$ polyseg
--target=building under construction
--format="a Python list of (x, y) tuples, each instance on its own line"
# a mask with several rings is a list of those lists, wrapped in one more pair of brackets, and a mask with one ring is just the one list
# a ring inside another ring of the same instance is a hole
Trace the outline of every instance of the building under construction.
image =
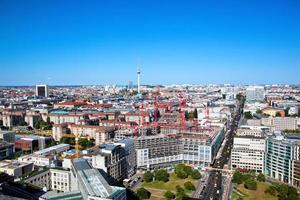
[(177, 163), (186, 163), (198, 167), (209, 166), (213, 161), (223, 141), (225, 133), (225, 126), (221, 127), (211, 127), (208, 129), (184, 129), (171, 127), (167, 128), (161, 128), (161, 133), (157, 135), (139, 136), (135, 141), (135, 148), (137, 152), (137, 167), (140, 169), (153, 169), (171, 166)]

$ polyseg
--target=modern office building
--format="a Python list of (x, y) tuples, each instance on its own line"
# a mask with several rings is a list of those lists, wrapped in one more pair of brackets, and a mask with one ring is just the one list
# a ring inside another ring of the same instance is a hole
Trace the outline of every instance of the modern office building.
[(137, 167), (136, 152), (135, 148), (134, 139), (133, 138), (129, 138), (121, 140), (118, 142), (113, 144), (118, 145), (125, 149), (126, 167), (127, 174), (127, 178), (132, 176), (136, 173)]
[(36, 85), (36, 96), (41, 97), (48, 97), (49, 95), (49, 90), (48, 85)]
[(9, 143), (13, 143), (14, 145), (15, 141), (15, 132), (13, 131), (0, 131), (0, 139), (4, 141)]
[(82, 158), (78, 158), (80, 159), (76, 159), (72, 160), (72, 167), (71, 171), (75, 174), (78, 183), (78, 187), (82, 195), (83, 199), (98, 200), (126, 200), (126, 192), (125, 188), (110, 186), (101, 174), (97, 169), (92, 168), (86, 160)]
[(178, 132), (177, 134), (163, 134), (147, 136), (141, 136), (135, 140), (135, 146), (137, 153), (137, 167), (141, 169), (152, 169), (164, 167), (168, 167), (178, 163), (186, 163), (195, 167), (200, 167), (209, 166), (213, 161), (221, 145), (224, 138), (224, 126), (222, 127), (212, 127), (209, 129), (205, 129), (189, 131), (190, 130)]
[(265, 95), (265, 91), (264, 87), (260, 86), (249, 86), (246, 90), (246, 101), (250, 102), (253, 101), (260, 101), (260, 102), (264, 101)]
[(222, 143), (225, 136), (225, 126), (220, 127), (211, 127), (210, 129), (206, 129), (193, 132), (183, 132), (181, 139), (183, 146), (183, 162), (195, 166), (202, 167), (209, 166), (214, 160)]
[(265, 152), (265, 138), (261, 136), (254, 136), (250, 135), (248, 136), (244, 135), (242, 136), (235, 136), (234, 139), (232, 151), (231, 156), (231, 168), (234, 169), (238, 168), (242, 169), (253, 170), (257, 172), (262, 173), (264, 172)]
[(2, 141), (1, 143), (0, 141), (0, 160), (7, 159), (7, 158), (11, 158), (13, 155), (15, 151), (14, 144), (5, 142), (6, 141)]
[[(294, 180), (293, 173), (298, 174), (297, 164), (296, 160), (299, 160), (299, 154), (300, 138), (292, 138), (279, 132), (275, 132), (272, 136), (268, 137), (266, 141), (266, 152), (265, 167), (265, 171), (266, 175), (270, 176), (270, 177), (286, 183), (291, 184), (299, 178), (297, 175)], [(294, 166), (294, 171), (293, 169)]]

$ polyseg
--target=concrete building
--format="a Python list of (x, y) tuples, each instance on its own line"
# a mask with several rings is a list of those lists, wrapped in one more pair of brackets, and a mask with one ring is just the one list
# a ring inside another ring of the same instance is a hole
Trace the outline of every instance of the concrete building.
[(13, 160), (2, 160), (4, 161), (0, 161), (0, 172), (3, 172), (7, 174), (16, 177), (14, 178), (18, 178), (25, 174), (33, 171), (34, 167), (33, 163), (28, 162), (21, 162)]
[(50, 170), (48, 169), (44, 169), (46, 170), (37, 171), (34, 173), (30, 174), (30, 176), (29, 177), (24, 179), (25, 182), (38, 187), (44, 189), (50, 190), (51, 188), (51, 181)]
[(126, 192), (125, 188), (110, 186), (97, 169), (93, 169), (88, 163), (85, 159), (81, 158), (77, 159), (72, 160), (72, 170), (71, 168), (72, 173), (74, 173), (77, 179), (78, 183), (78, 187), (82, 195), (83, 199), (94, 200), (126, 200)]
[(205, 129), (197, 131), (189, 132), (183, 132), (181, 139), (183, 146), (183, 161), (188, 164), (200, 167), (208, 166), (213, 162), (222, 143), (225, 136), (225, 126), (223, 125), (220, 127), (211, 127), (211, 129)]
[(3, 159), (11, 158), (13, 155), (15, 151), (14, 144), (5, 142), (3, 141), (4, 142), (0, 142), (0, 160), (5, 160)]
[(246, 90), (246, 101), (250, 102), (253, 101), (260, 101), (260, 102), (264, 101), (265, 95), (265, 91), (264, 87), (260, 86), (249, 86)]
[(48, 97), (49, 95), (49, 90), (48, 85), (36, 85), (36, 93), (35, 91), (36, 96), (43, 97)]
[(178, 138), (170, 137), (165, 135), (161, 134), (159, 135), (147, 136), (143, 136), (136, 138), (135, 142), (135, 146), (137, 157), (137, 168), (144, 169), (151, 169), (171, 166), (172, 165), (183, 161), (183, 156), (182, 151), (183, 147), (182, 143)]
[(51, 190), (58, 192), (67, 192), (79, 190), (78, 189), (77, 181), (71, 171), (66, 169), (60, 168), (52, 168), (50, 169), (51, 185)]
[(244, 135), (246, 136), (238, 136), (234, 137), (233, 148), (232, 147), (231, 160), (231, 168), (234, 169), (239, 168), (244, 169), (253, 170), (260, 173), (260, 172), (264, 173), (265, 151), (265, 138), (261, 136), (254, 136), (252, 135), (248, 136)]
[(116, 143), (113, 144), (118, 145), (125, 149), (126, 166), (127, 176), (127, 177), (131, 177), (132, 176), (136, 173), (137, 167), (136, 152), (134, 143), (134, 139), (132, 138), (126, 138), (128, 139), (124, 139)]
[(291, 130), (295, 130), (298, 129), (298, 118), (288, 117), (270, 117), (268, 118), (263, 118), (261, 119), (261, 123), (262, 125), (271, 127), (271, 130), (274, 131), (279, 131), (287, 129)]
[(100, 146), (100, 150), (97, 155), (92, 157), (92, 166), (99, 169), (103, 170), (107, 176), (108, 177), (105, 177), (109, 183), (114, 184), (120, 182), (124, 179), (128, 177), (127, 172), (126, 152), (124, 148), (120, 145), (108, 144), (103, 144)]
[(13, 143), (14, 145), (15, 141), (15, 132), (13, 131), (0, 131), (0, 139), (4, 141), (9, 143)]
[[(299, 159), (299, 154), (300, 138), (295, 140), (290, 138), (287, 135), (285, 136), (279, 132), (275, 132), (272, 136), (268, 137), (266, 141), (266, 152), (265, 167), (265, 171), (266, 175), (270, 176), (270, 177), (289, 184), (293, 184), (293, 181), (297, 182), (298, 176), (297, 174), (295, 178), (293, 178), (293, 166), (297, 167), (298, 160), (297, 162), (294, 161)], [(294, 168), (295, 175), (299, 170)]]

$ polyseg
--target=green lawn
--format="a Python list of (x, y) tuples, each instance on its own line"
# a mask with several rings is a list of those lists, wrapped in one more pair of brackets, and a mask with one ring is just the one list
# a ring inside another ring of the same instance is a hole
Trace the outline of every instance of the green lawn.
[(270, 185), (269, 183), (265, 182), (257, 182), (257, 190), (249, 190), (245, 188), (243, 184), (238, 185), (236, 188), (238, 192), (234, 191), (232, 195), (232, 200), (237, 200), (239, 196), (239, 193), (243, 194), (243, 200), (259, 200), (257, 199), (264, 200), (277, 200), (277, 197), (269, 194), (265, 194), (264, 192)]
[[(161, 181), (156, 181), (148, 183), (144, 182), (142, 185), (142, 186), (151, 192), (151, 200), (163, 199), (163, 196), (166, 191), (172, 191), (175, 195), (176, 191), (176, 185), (179, 185), (184, 188), (184, 183), (188, 181), (191, 181), (195, 186), (196, 188), (197, 184), (197, 180), (191, 179), (192, 178), (181, 179), (177, 178), (175, 174), (171, 174), (168, 182), (165, 183)], [(191, 195), (192, 193), (193, 192), (186, 191), (186, 194)]]

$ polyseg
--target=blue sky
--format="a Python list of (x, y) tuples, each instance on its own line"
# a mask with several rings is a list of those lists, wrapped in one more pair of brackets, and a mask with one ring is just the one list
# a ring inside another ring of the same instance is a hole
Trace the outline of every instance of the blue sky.
[(136, 82), (136, 65), (141, 64), (143, 84), (160, 84), (183, 83), (199, 84), (214, 83), (254, 84), (267, 83), (300, 84), (300, 1), (296, 0), (268, 1), (257, 0), (215, 1), (188, 1), (165, 0), (161, 1), (152, 0), (146, 1), (129, 1), (101, 0), (97, 1), (61, 0), (26, 1), (18, 0), (0, 0), (0, 85), (34, 85), (40, 83), (47, 83), (52, 85), (73, 84), (127, 84), (129, 80)]

